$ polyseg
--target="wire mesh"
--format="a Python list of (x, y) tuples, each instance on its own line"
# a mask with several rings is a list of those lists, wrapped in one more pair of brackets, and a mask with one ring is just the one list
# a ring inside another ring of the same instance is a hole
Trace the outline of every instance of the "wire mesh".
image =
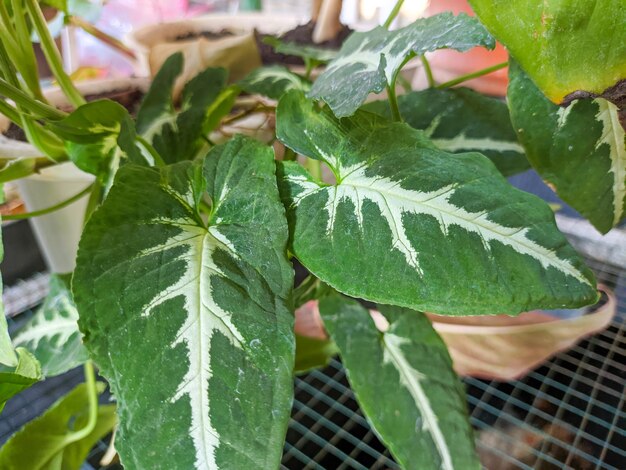
[[(476, 432), (477, 448), (486, 469), (540, 469), (623, 470), (626, 466), (626, 270), (598, 261), (588, 260), (589, 265), (596, 273), (600, 282), (613, 289), (618, 299), (618, 312), (611, 325), (604, 331), (584, 340), (568, 351), (557, 355), (518, 381), (502, 382), (465, 378), (471, 420)], [(316, 370), (295, 379), (295, 399), (285, 445), (281, 468), (285, 470), (306, 469), (394, 469), (399, 467), (375, 434), (359, 409), (340, 362), (334, 359), (325, 370)], [(41, 413), (59, 397), (82, 380), (81, 370), (77, 369), (62, 376), (46, 380), (8, 402), (0, 421), (0, 443), (4, 442), (17, 428)], [(18, 305), (35, 305), (46, 293), (45, 276), (39, 275), (5, 290), (9, 310), (14, 313)], [(102, 468), (99, 462), (109, 443), (104, 440), (93, 449), (83, 470)], [(32, 310), (9, 318), (10, 330), (16, 329), (32, 315)], [(115, 464), (106, 468), (114, 470), (122, 467)]]

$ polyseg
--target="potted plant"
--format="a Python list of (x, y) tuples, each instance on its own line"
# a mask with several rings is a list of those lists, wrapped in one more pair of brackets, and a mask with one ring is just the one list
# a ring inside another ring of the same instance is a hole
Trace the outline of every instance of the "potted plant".
[[(1, 397), (7, 397), (39, 379), (42, 368), (59, 371), (59, 357), (85, 364), (87, 382), (18, 433), (0, 451), (0, 466), (21, 468), (53, 461), (71, 467), (97, 437), (111, 428), (111, 409), (98, 406), (93, 360), (115, 395), (119, 423), (114, 445), (127, 468), (278, 468), (293, 395), (293, 375), (297, 354), (293, 309), (310, 300), (318, 300), (324, 326), (338, 349), (360, 406), (399, 464), (408, 468), (480, 468), (466, 411), (465, 396), (445, 346), (423, 311), (449, 316), (515, 314), (532, 309), (577, 308), (599, 300), (594, 276), (556, 227), (552, 211), (542, 200), (512, 188), (493, 162), (510, 158), (516, 134), (500, 136), (487, 126), (472, 126), (494, 107), (453, 91), (450, 100), (470, 103), (456, 108), (461, 117), (470, 105), (470, 119), (436, 115), (424, 130), (408, 125), (394, 90), (399, 71), (409, 59), (440, 48), (494, 47), (494, 39), (477, 18), (444, 14), (422, 19), (395, 32), (379, 27), (367, 33), (353, 33), (324, 72), (311, 85), (306, 79), (272, 75), (247, 84), (280, 96), (276, 111), (276, 137), (290, 150), (277, 162), (272, 147), (239, 135), (218, 146), (207, 140), (208, 152), (186, 152), (188, 125), (207, 122), (217, 104), (192, 119), (181, 119), (146, 145), (141, 114), (136, 120), (107, 100), (84, 104), (68, 115), (41, 115), (38, 122), (54, 135), (61, 136), (75, 161), (83, 163), (86, 147), (93, 151), (88, 167), (99, 181), (113, 181), (83, 230), (70, 290), (61, 278), (54, 291), (59, 302), (46, 302), (33, 324), (11, 343), (6, 334), (0, 337)], [(502, 35), (496, 20), (500, 7), (491, 4), (477, 13), (523, 65), (511, 67), (510, 103), (516, 132), (533, 165), (534, 148), (552, 143), (552, 134), (583, 120), (594, 127), (609, 125), (618, 111), (602, 101), (580, 98), (563, 112), (540, 92), (545, 69), (516, 47), (522, 33), (532, 40), (532, 31), (517, 32), (512, 42)], [(591, 149), (607, 159), (621, 148), (603, 132), (582, 134), (564, 147), (577, 155)], [(74, 345), (82, 334), (84, 346), (61, 355), (44, 354), (56, 340), (36, 334), (44, 323), (71, 325), (62, 344)], [(361, 108), (369, 95), (387, 90), (390, 118)], [(601, 68), (581, 90), (591, 93), (616, 78), (611, 67)], [(390, 326), (382, 333), (357, 298), (376, 303)], [(160, 121), (164, 107), (156, 94), (143, 102), (150, 122)], [(292, 260), (298, 260), (311, 274), (294, 290)], [(624, 218), (612, 211), (609, 222), (595, 213), (592, 221), (604, 228)], [(33, 437), (56, 440), (53, 446), (31, 445)], [(624, 15), (617, 4), (598, 19)], [(40, 431), (56, 422), (61, 432), (51, 436)], [(331, 183), (321, 180), (322, 166), (334, 175)], [(623, 129), (610, 126), (619, 143), (623, 144)], [(619, 193), (621, 186), (604, 182), (603, 189)], [(623, 34), (616, 23), (601, 34)], [(570, 91), (548, 86), (548, 95)], [(555, 24), (554, 35), (572, 33)], [(554, 127), (532, 125), (544, 118)], [(402, 5), (397, 1), (388, 24)], [(622, 172), (604, 170), (604, 178)]]

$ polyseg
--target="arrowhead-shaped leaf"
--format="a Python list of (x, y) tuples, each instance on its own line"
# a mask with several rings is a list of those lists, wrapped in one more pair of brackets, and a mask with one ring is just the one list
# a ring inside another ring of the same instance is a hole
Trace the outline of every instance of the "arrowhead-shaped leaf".
[(8, 400), (15, 395), (28, 388), (35, 383), (41, 380), (41, 369), (39, 364), (35, 357), (25, 349), (19, 347), (16, 351), (17, 355), (17, 364), (14, 370), (9, 369), (5, 367), (0, 367), (0, 413)]
[(626, 10), (623, 0), (583, 1), (569, 1), (521, 0), (513, 1), (469, 0), (472, 8), (494, 36), (505, 45), (511, 54), (529, 74), (543, 92), (555, 103), (561, 103), (568, 94), (582, 90), (598, 95), (626, 78)]
[[(81, 384), (59, 400), (41, 416), (28, 423), (11, 437), (0, 450), (0, 468), (10, 470), (36, 469), (41, 470), (70, 469), (80, 469), (93, 446), (102, 438), (112, 430), (116, 423), (115, 405), (99, 405), (95, 427), (87, 436), (76, 441), (69, 440), (70, 436), (87, 425), (89, 409), (89, 392), (86, 384)], [(98, 395), (104, 391), (105, 383), (96, 382)]]
[[(422, 91), (412, 92), (398, 97), (398, 103), (401, 114), (406, 123), (417, 129), (424, 130), (426, 134), (438, 148), (453, 153), (459, 153), (473, 151), (479, 152), (490, 158), (501, 173), (506, 177), (529, 169), (530, 165), (525, 156), (523, 147), (518, 142), (516, 134), (512, 127), (507, 106), (502, 100), (490, 98), (466, 88), (440, 90), (431, 88)], [(392, 118), (387, 99), (367, 104), (364, 109)]]
[(354, 297), (444, 314), (518, 313), (527, 309), (585, 305), (598, 299), (593, 275), (556, 227), (553, 214), (548, 205), (536, 197), (512, 188), (486, 157), (476, 153), (450, 154), (435, 148), (422, 132), (400, 123), (392, 123), (379, 116), (361, 111), (352, 118), (337, 119), (327, 110), (320, 111), (300, 93), (290, 92), (280, 101), (277, 112), (277, 135), (283, 143), (299, 153), (325, 162), (335, 174), (337, 183), (330, 185), (313, 180), (302, 167), (292, 162), (283, 162), (281, 173), (281, 192), (288, 208), (293, 253), (315, 275), (335, 288)]
[(550, 102), (516, 63), (511, 63), (508, 96), (512, 120), (520, 140), (524, 145), (530, 162), (543, 178), (552, 184), (561, 198), (585, 216), (600, 232), (605, 233), (626, 217), (626, 135), (619, 121), (617, 107), (603, 98), (576, 100), (565, 109)]
[(23, 347), (31, 351), (40, 362), (42, 374), (49, 377), (61, 374), (83, 363), (88, 359), (87, 352), (82, 343), (82, 336), (79, 331), (77, 322), (78, 314), (69, 289), (69, 276), (52, 275), (50, 279), (50, 291), (43, 304), (32, 318), (14, 337), (13, 342), (16, 347)]
[(426, 470), (481, 469), (475, 452), (472, 429), (468, 419), (465, 392), (452, 367), (452, 362), (445, 345), (423, 313), (393, 307), (382, 307), (381, 311), (386, 315), (390, 323), (389, 329), (384, 333), (379, 332), (368, 311), (356, 302), (337, 295), (320, 300), (320, 312), (329, 333), (337, 345), (352, 388), (362, 409), (397, 461), (406, 469)]
[(304, 91), (308, 91), (311, 86), (309, 82), (285, 67), (281, 66), (268, 66), (255, 69), (244, 79), (237, 84), (247, 93), (252, 94), (257, 94), (277, 100), (287, 91), (294, 89)]
[[(294, 355), (293, 316), (286, 304), (294, 281), (291, 267), (286, 257), (287, 225), (276, 187), (274, 158), (270, 148), (239, 136), (224, 146), (215, 147), (204, 161), (204, 169), (199, 163), (184, 162), (160, 169), (128, 165), (121, 169), (107, 199), (87, 224), (81, 240), (73, 286), (86, 346), (110, 383), (119, 404), (120, 426), (116, 446), (126, 467), (158, 469), (278, 468), (291, 405)], [(209, 199), (212, 208), (207, 223), (200, 212), (201, 201)]]
[(194, 159), (206, 144), (204, 123), (209, 108), (215, 101), (226, 85), (227, 71), (221, 68), (208, 68), (194, 77), (184, 86), (180, 106), (175, 106), (173, 95), (174, 85), (183, 68), (183, 53), (177, 53), (169, 57), (156, 75), (150, 88), (143, 101), (137, 117), (137, 132), (145, 138), (163, 158), (166, 163), (171, 163)]
[(409, 58), (442, 48), (450, 48), (463, 52), (479, 45), (491, 49), (495, 48), (495, 41), (477, 19), (463, 14), (455, 16), (450, 13), (443, 13), (435, 16), (419, 19), (410, 25), (396, 31), (389, 31), (380, 26), (366, 33), (354, 32), (345, 42), (338, 55), (314, 83), (309, 96), (315, 99), (322, 99), (327, 103), (338, 117), (351, 116), (364, 102), (371, 92), (380, 93), (385, 87), (394, 83), (396, 75)]

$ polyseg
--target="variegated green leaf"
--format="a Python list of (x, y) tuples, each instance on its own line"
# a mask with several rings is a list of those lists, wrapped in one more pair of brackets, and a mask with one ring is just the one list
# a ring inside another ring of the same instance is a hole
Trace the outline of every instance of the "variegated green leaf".
[(250, 94), (259, 94), (277, 100), (287, 91), (294, 89), (304, 91), (308, 91), (311, 86), (309, 82), (285, 67), (281, 66), (268, 66), (256, 69), (252, 72), (243, 80), (239, 82), (239, 86), (246, 92)]
[(40, 365), (33, 355), (23, 348), (16, 349), (17, 357), (17, 364), (15, 368), (8, 368), (0, 365), (0, 412), (2, 411), (8, 399), (28, 388), (42, 378)]
[[(119, 404), (120, 426), (116, 446), (126, 467), (158, 469), (278, 468), (291, 405), (294, 356), (293, 316), (286, 304), (293, 282), (292, 268), (286, 257), (287, 226), (276, 186), (273, 151), (254, 141), (239, 136), (223, 146), (214, 147), (205, 160), (203, 169), (199, 163), (184, 162), (160, 169), (135, 166), (122, 167), (107, 199), (87, 224), (81, 240), (73, 284), (73, 289), (87, 348), (109, 381)], [(211, 209), (207, 222), (200, 210), (202, 200), (210, 200)]]
[(476, 153), (450, 154), (435, 148), (422, 132), (401, 123), (392, 123), (379, 116), (361, 111), (352, 118), (337, 119), (326, 109), (320, 111), (299, 92), (290, 92), (281, 99), (277, 112), (277, 135), (282, 142), (300, 154), (322, 161), (332, 169), (337, 182), (331, 185), (316, 181), (300, 166), (292, 162), (283, 162), (281, 173), (281, 192), (288, 208), (293, 253), (312, 273), (338, 290), (355, 297), (443, 314), (517, 313), (528, 309), (586, 305), (597, 299), (594, 276), (556, 227), (553, 214), (548, 205), (536, 197), (512, 188), (486, 157)]
[[(512, 127), (507, 106), (502, 100), (490, 98), (466, 88), (440, 90), (432, 88), (421, 91), (413, 92), (398, 97), (399, 110), (405, 122), (417, 129), (422, 129), (438, 148), (453, 153), (476, 151), (488, 156), (505, 177), (530, 169), (530, 165), (525, 156), (523, 147), (518, 142), (516, 134)], [(364, 109), (392, 118), (387, 99), (367, 104)]]
[(175, 106), (173, 95), (174, 85), (183, 68), (183, 53), (177, 53), (168, 58), (155, 77), (137, 115), (137, 132), (150, 142), (166, 163), (171, 163), (194, 159), (206, 144), (204, 123), (210, 106), (214, 103), (226, 85), (227, 71), (221, 68), (209, 68), (200, 73), (187, 83), (183, 90), (180, 106)]
[(529, 74), (542, 91), (555, 103), (561, 103), (568, 95), (581, 91), (594, 94), (600, 94), (617, 85), (615, 97), (623, 99), (626, 85), (626, 6), (623, 0), (588, 1), (584, 0), (515, 0), (468, 0), (474, 11), (496, 38), (505, 45), (511, 54)]
[(452, 367), (452, 362), (445, 345), (423, 313), (392, 307), (382, 307), (381, 309), (391, 324), (386, 332), (380, 333), (366, 309), (353, 300), (334, 295), (320, 300), (320, 310), (327, 330), (337, 344), (351, 386), (361, 407), (376, 431), (398, 462), (406, 469), (427, 470), (481, 469), (480, 464), (475, 453), (472, 429), (468, 419), (465, 392)]
[(364, 102), (371, 92), (379, 93), (394, 82), (399, 71), (406, 61), (414, 56), (439, 49), (448, 48), (465, 51), (477, 46), (481, 46), (491, 49), (495, 48), (495, 41), (477, 19), (463, 14), (455, 16), (450, 13), (443, 13), (432, 17), (418, 19), (414, 23), (399, 30), (389, 31), (382, 27), (378, 27), (366, 33), (357, 32), (352, 34), (343, 45), (336, 59), (330, 62), (327, 68), (314, 83), (309, 96), (315, 99), (322, 99), (327, 103), (338, 117), (351, 116)]
[(32, 352), (39, 361), (44, 376), (53, 376), (61, 374), (83, 363), (88, 359), (87, 352), (82, 343), (82, 336), (79, 331), (77, 322), (78, 318), (78, 312), (74, 304), (69, 287), (70, 276), (52, 275), (50, 281), (50, 291), (43, 304), (28, 323), (14, 336), (13, 342), (16, 347), (23, 347)]
[(324, 64), (334, 59), (337, 55), (338, 51), (331, 49), (314, 46), (307, 44), (301, 44), (293, 42), (285, 42), (273, 36), (268, 36), (263, 39), (263, 42), (273, 47), (273, 48), (277, 53), (292, 56), (300, 57), (304, 60), (314, 61), (315, 64)]
[(150, 155), (147, 160), (136, 145), (136, 137), (134, 124), (126, 109), (116, 102), (109, 100), (96, 100), (88, 103), (78, 108), (63, 120), (48, 123), (48, 127), (57, 135), (65, 141), (65, 146), (69, 157), (81, 170), (95, 175), (104, 187), (109, 188), (118, 168), (126, 162), (145, 163), (151, 159)]
[(525, 147), (528, 158), (533, 166), (543, 178), (553, 185), (560, 197), (587, 218), (600, 232), (605, 233), (626, 217), (626, 135), (619, 121), (617, 106), (601, 98), (577, 100), (564, 109), (550, 102), (517, 64), (513, 62), (510, 69), (510, 81), (508, 96), (512, 120), (520, 140)]
[[(115, 405), (99, 405), (93, 430), (80, 439), (70, 439), (87, 425), (89, 413), (89, 391), (86, 384), (80, 384), (54, 404), (39, 417), (29, 422), (12, 436), (0, 450), (0, 467), (4, 470), (75, 470), (81, 468), (90, 451), (96, 443), (112, 430), (116, 423)], [(103, 382), (96, 382), (96, 393), (100, 394), (107, 388)]]

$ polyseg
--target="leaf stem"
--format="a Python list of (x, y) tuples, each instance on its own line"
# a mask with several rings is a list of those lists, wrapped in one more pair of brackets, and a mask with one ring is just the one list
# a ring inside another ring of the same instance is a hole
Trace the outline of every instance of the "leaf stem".
[(398, 122), (402, 122), (402, 118), (399, 109), (395, 88), (395, 79), (392, 85), (387, 87), (388, 99), (390, 106), (393, 120)]
[(503, 62), (493, 66), (460, 76), (454, 79), (436, 86), (439, 89), (443, 89), (451, 87), (461, 83), (496, 71), (504, 68), (508, 66), (508, 62)]
[(306, 165), (306, 167), (313, 178), (317, 181), (321, 181), (322, 179), (321, 165), (321, 161), (310, 158), (307, 158)]
[(399, 13), (402, 6), (404, 2), (404, 0), (397, 0), (392, 10), (383, 25), (384, 28), (389, 29), (392, 23)]
[(4, 115), (11, 121), (17, 125), (21, 127), (21, 120), (20, 115), (17, 109), (9, 104), (5, 100), (0, 98), (0, 114)]
[(68, 75), (64, 71), (60, 54), (51, 35), (44, 17), (37, 0), (25, 0), (26, 6), (36, 31), (40, 40), (41, 47), (52, 72), (58, 83), (72, 105), (78, 107), (85, 104), (85, 100), (76, 88)]
[(69, 24), (80, 28), (84, 31), (132, 60), (137, 60), (136, 54), (121, 41), (101, 30), (94, 25), (77, 16), (69, 16), (68, 18)]
[(65, 207), (80, 199), (86, 195), (92, 190), (93, 184), (87, 187), (77, 194), (53, 206), (41, 210), (25, 213), (20, 214), (4, 215), (2, 220), (18, 220), (45, 215)]
[(425, 72), (429, 87), (432, 88), (436, 86), (436, 82), (435, 82), (430, 64), (428, 60), (425, 55), (421, 55), (420, 59), (423, 65), (424, 71)]

